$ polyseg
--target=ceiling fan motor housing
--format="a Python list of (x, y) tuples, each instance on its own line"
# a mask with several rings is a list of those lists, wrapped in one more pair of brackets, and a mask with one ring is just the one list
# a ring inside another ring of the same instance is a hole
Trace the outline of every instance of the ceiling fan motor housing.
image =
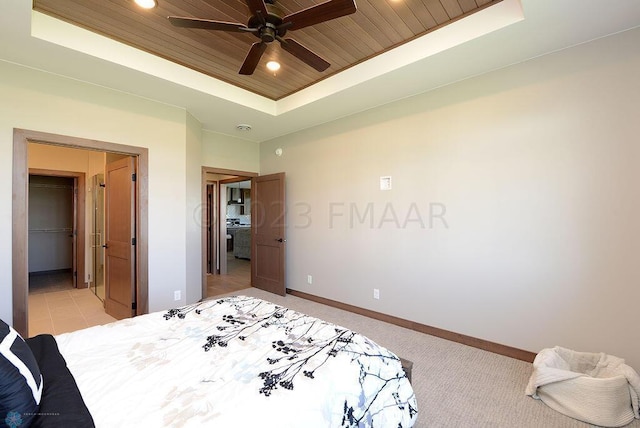
[(282, 23), (282, 18), (285, 14), (276, 5), (264, 2), (268, 13), (266, 17), (261, 16), (261, 13), (257, 11), (252, 11), (252, 15), (249, 19), (247, 25), (250, 28), (256, 28), (260, 31), (254, 34), (264, 42), (267, 43), (273, 42), (278, 36), (280, 37), (284, 36), (286, 32), (286, 28), (277, 29)]

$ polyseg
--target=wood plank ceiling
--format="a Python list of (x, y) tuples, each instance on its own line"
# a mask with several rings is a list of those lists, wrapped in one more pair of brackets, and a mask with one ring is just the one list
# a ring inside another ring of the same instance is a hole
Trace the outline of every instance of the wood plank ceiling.
[[(253, 34), (180, 28), (173, 27), (166, 18), (170, 15), (208, 19), (246, 24), (250, 13), (245, 0), (158, 0), (158, 6), (147, 11), (136, 6), (133, 0), (33, 0), (33, 9), (182, 65), (271, 99), (278, 100), (359, 63), (491, 5), (502, 0), (356, 0), (358, 10), (354, 14), (286, 33), (291, 37), (332, 64), (325, 72), (318, 72), (282, 49), (277, 42), (270, 43), (253, 75), (245, 76), (237, 73), (251, 45), (258, 40)], [(277, 0), (277, 5), (286, 15), (322, 2), (322, 0)], [(283, 66), (276, 74), (266, 69), (265, 65), (268, 60), (276, 60)]]

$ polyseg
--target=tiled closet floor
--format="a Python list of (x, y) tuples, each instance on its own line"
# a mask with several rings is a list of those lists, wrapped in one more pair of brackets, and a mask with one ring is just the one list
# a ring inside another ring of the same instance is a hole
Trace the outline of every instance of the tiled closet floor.
[(72, 289), (67, 291), (59, 291), (29, 295), (29, 336), (46, 333), (55, 335), (116, 321), (116, 319), (106, 314), (101, 300), (88, 289)]
[(28, 307), (29, 321), (29, 336), (46, 333), (55, 335), (116, 321), (116, 319), (106, 314), (101, 300), (89, 288), (77, 289), (72, 287), (70, 274), (55, 273), (50, 275), (35, 275), (30, 278), (30, 289)]

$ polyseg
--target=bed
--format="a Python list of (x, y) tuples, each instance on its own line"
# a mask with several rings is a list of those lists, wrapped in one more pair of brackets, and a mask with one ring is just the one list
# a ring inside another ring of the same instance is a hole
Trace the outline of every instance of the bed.
[[(39, 411), (49, 415), (36, 415), (33, 426), (71, 426), (124, 427), (128, 426), (181, 427), (217, 426), (308, 427), (412, 427), (417, 419), (416, 397), (399, 358), (391, 352), (358, 333), (264, 300), (243, 296), (230, 296), (56, 336), (54, 341), (79, 393), (64, 405), (48, 403), (47, 374), (43, 369), (44, 389)], [(27, 339), (27, 343), (44, 340), (37, 338)], [(34, 354), (43, 353), (35, 347)], [(61, 423), (65, 420), (82, 422)]]

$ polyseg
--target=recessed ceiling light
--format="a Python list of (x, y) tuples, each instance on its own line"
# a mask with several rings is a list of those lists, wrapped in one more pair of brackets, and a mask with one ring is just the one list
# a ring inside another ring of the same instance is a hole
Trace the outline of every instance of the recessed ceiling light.
[(137, 5), (145, 9), (149, 9), (153, 8), (157, 6), (157, 4), (156, 0), (134, 0)]
[(280, 67), (281, 67), (279, 63), (275, 61), (271, 61), (267, 62), (266, 66), (269, 70), (274, 72), (280, 69)]
[(244, 124), (239, 124), (236, 126), (237, 130), (242, 131), (249, 131), (252, 129), (251, 126), (252, 125)]

